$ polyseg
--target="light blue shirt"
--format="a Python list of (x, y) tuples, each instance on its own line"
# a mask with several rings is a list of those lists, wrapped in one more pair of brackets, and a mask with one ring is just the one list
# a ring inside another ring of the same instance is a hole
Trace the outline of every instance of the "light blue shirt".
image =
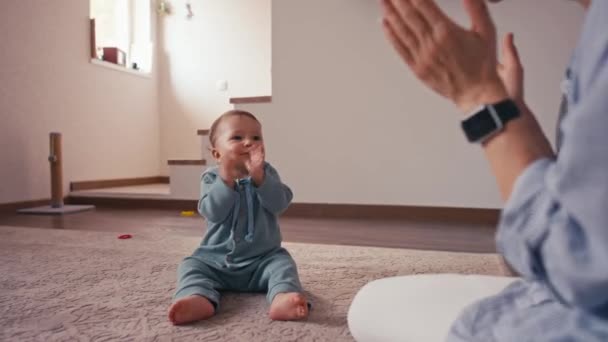
[(497, 234), (498, 250), (524, 279), (513, 284), (496, 296), (484, 300), (466, 309), (452, 328), (447, 341), (608, 341), (608, 0), (593, 0), (585, 22), (581, 39), (573, 57), (570, 69), (570, 83), (567, 94), (568, 111), (559, 124), (560, 144), (558, 158), (539, 160), (530, 165), (517, 180), (510, 198), (503, 211)]
[(207, 231), (200, 245), (193, 254), (210, 266), (217, 268), (240, 269), (250, 265), (266, 255), (280, 249), (282, 240), (278, 220), (278, 215), (285, 211), (291, 202), (293, 195), (289, 187), (282, 182), (278, 173), (269, 163), (265, 163), (265, 175), (263, 183), (258, 187), (249, 178), (240, 180), (231, 189), (220, 177), (218, 167), (212, 167), (205, 171), (201, 178), (201, 197), (198, 203), (198, 211), (207, 220)]

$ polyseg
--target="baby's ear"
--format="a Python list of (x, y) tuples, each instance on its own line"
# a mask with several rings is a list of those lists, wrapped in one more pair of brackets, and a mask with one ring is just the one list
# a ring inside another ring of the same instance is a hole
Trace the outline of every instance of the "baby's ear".
[(211, 148), (210, 147), (211, 153), (213, 157), (217, 162), (220, 159), (221, 155), (217, 149), (215, 148)]

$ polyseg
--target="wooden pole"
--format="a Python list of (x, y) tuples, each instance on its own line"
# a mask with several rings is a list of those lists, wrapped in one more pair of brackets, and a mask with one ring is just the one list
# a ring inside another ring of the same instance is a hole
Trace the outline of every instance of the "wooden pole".
[(61, 138), (61, 133), (50, 133), (50, 150), (49, 159), (51, 171), (51, 207), (55, 208), (59, 208), (63, 207), (63, 196), (62, 173), (62, 161)]
[(90, 54), (91, 59), (97, 59), (96, 33), (95, 20), (95, 19), (91, 17), (90, 22)]

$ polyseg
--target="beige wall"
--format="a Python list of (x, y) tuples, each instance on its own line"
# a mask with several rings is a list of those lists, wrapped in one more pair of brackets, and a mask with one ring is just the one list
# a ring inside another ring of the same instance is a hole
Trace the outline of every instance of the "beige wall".
[[(271, 0), (204, 0), (190, 1), (194, 15), (190, 20), (186, 19), (185, 0), (171, 1), (173, 14), (160, 19), (160, 41), (161, 50), (159, 54), (160, 92), (159, 100), (161, 127), (161, 161), (163, 174), (168, 174), (166, 159), (186, 159), (201, 158), (201, 146), (200, 139), (196, 134), (196, 130), (209, 128), (212, 121), (223, 112), (231, 108), (229, 97), (269, 95), (271, 90), (270, 57), (270, 29), (271, 25), (270, 8)], [(226, 80), (228, 84), (228, 91), (222, 93), (215, 88), (218, 80)]]
[[(160, 20), (158, 78), (143, 78), (95, 66), (88, 62), (88, 0), (10, 0), (0, 13), (0, 80), (0, 159), (0, 203), (49, 197), (48, 132), (64, 132), (65, 182), (77, 180), (139, 177), (167, 173), (166, 158), (198, 158), (201, 151), (196, 129), (206, 128), (219, 113), (229, 108), (228, 97), (270, 95), (270, 34), (272, 26), (272, 104), (245, 106), (259, 114), (264, 126), (269, 161), (276, 165), (287, 183), (293, 187), (297, 202), (389, 204), (480, 207), (500, 207), (495, 183), (478, 148), (466, 144), (458, 126), (459, 117), (453, 106), (420, 85), (404, 67), (382, 37), (378, 21), (377, 0), (279, 0), (209, 0), (192, 2), (195, 18), (185, 20), (185, 0), (172, 1), (175, 13)], [(553, 135), (561, 74), (577, 36), (582, 13), (574, 4), (552, 0), (511, 0), (493, 8), (501, 31), (513, 30), (527, 68), (527, 95), (548, 134)], [(460, 20), (465, 19), (457, 1), (442, 0), (443, 7)], [(216, 91), (216, 81), (224, 79), (230, 84), (227, 92)]]
[(46, 198), (50, 197), (49, 165), (47, 161), (49, 131), (63, 132), (64, 183), (66, 192), (70, 181), (151, 176), (159, 174), (159, 126), (156, 78), (144, 78), (94, 65), (89, 62), (89, 9), (87, 0), (3, 0), (0, 15), (0, 133), (0, 203)]
[[(293, 187), (296, 202), (310, 202), (478, 207), (497, 207), (501, 205), (494, 180), (479, 147), (467, 144), (459, 128), (459, 115), (454, 107), (419, 84), (392, 51), (381, 33), (377, 0), (281, 0), (272, 2), (273, 104), (243, 106), (259, 114), (263, 122), (269, 161), (277, 166), (285, 181)], [(575, 4), (551, 0), (512, 0), (493, 7), (501, 33), (510, 30), (514, 31), (526, 68), (527, 97), (547, 133), (553, 135), (559, 99), (559, 87), (561, 76), (577, 37), (583, 13)], [(460, 1), (442, 0), (441, 4), (450, 14), (463, 21)]]

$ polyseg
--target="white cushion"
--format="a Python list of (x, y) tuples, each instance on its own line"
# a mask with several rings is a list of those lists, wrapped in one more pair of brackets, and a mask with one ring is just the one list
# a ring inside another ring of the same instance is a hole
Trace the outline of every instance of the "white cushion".
[(356, 341), (363, 342), (397, 341), (402, 342), (425, 342), (444, 341), (452, 324), (465, 307), (483, 298), (496, 294), (519, 278), (474, 275), (439, 274), (435, 275), (423, 274), (388, 278), (373, 281), (364, 286), (354, 298), (348, 313), (348, 322), (350, 331)]

